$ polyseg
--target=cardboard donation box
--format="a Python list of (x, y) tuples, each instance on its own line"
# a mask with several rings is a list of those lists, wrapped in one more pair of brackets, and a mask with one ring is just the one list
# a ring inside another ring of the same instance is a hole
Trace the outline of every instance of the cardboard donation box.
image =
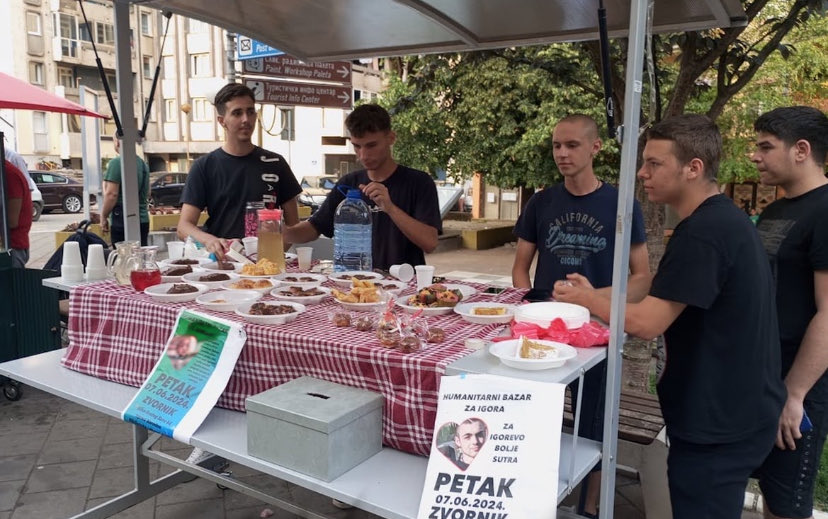
[(380, 394), (309, 377), (301, 377), (248, 398), (246, 402), (248, 429), (248, 454), (326, 481), (330, 481), (382, 450), (382, 417), (384, 398)]

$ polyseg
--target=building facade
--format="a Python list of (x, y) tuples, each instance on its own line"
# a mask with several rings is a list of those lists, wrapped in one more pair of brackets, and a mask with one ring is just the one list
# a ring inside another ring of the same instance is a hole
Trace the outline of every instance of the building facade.
[[(159, 11), (131, 4), (130, 39), (136, 121), (131, 122), (141, 128), (156, 69), (160, 64), (160, 73), (140, 154), (148, 161), (151, 171), (186, 171), (194, 159), (220, 146), (223, 140), (222, 128), (217, 124), (211, 98), (222, 85), (240, 77), (240, 65), (234, 61), (236, 36), (210, 24), (173, 15), (165, 38), (168, 20)], [(110, 1), (86, 0), (83, 4), (89, 23), (87, 27), (77, 0), (9, 0), (0, 2), (0, 46), (11, 51), (0, 54), (0, 70), (76, 102), (97, 96), (99, 113), (111, 114), (93, 50), (94, 42), (117, 107), (118, 103), (113, 8)], [(357, 166), (345, 134), (344, 120), (350, 110), (264, 104), (260, 108), (260, 123), (256, 143), (286, 156), (297, 176), (346, 173)], [(82, 168), (80, 117), (25, 110), (0, 110), (0, 128), (7, 134), (9, 143), (25, 158), (31, 168)], [(375, 99), (382, 87), (378, 60), (361, 60), (353, 63), (352, 93), (354, 99)], [(116, 127), (111, 119), (102, 125), (100, 149), (101, 167), (115, 155), (111, 137)]]

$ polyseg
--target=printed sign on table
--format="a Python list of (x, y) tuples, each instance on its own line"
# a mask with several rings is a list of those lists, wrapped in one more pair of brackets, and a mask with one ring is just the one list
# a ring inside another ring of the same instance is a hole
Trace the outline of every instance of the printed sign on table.
[(240, 324), (185, 309), (180, 312), (172, 333), (154, 368), (123, 414), (122, 419), (186, 443), (212, 409), (226, 386), (247, 337)]
[(442, 378), (434, 435), (418, 518), (455, 519), (555, 518), (556, 514), (560, 441), (565, 385), (521, 380), (490, 375), (464, 375)]

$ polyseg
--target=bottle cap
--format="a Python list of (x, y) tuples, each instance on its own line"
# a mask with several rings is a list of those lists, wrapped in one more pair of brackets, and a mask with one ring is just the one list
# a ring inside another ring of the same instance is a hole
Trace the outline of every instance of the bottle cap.
[(261, 220), (277, 220), (281, 219), (282, 213), (282, 209), (258, 209), (258, 218)]
[(345, 196), (349, 199), (361, 199), (362, 197), (362, 191), (358, 188), (350, 188)]

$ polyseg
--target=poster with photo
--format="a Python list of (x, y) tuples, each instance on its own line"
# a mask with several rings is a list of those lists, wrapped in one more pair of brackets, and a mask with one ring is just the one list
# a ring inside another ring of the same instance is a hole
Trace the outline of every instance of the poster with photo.
[(122, 419), (186, 443), (212, 409), (226, 386), (246, 339), (246, 335), (241, 325), (224, 319), (184, 309), (179, 314), (172, 332), (154, 368), (140, 389), (122, 414)]
[(515, 519), (531, 517), (547, 519), (556, 517), (558, 473), (565, 386), (561, 384), (545, 383), (491, 375), (464, 375), (442, 378), (432, 445), (418, 518)]

